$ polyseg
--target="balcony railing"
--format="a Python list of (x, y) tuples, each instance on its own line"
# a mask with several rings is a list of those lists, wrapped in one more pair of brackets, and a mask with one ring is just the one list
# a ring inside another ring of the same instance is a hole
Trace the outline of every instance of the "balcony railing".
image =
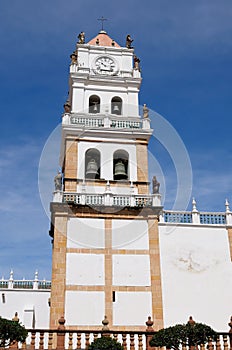
[(2, 278), (0, 281), (0, 289), (14, 289), (39, 290), (48, 290), (48, 292), (51, 288), (51, 281), (42, 280), (38, 280), (38, 274), (36, 271), (34, 280), (24, 280), (26, 279), (19, 280), (15, 280), (13, 277), (13, 271), (10, 272), (10, 277), (11, 278), (7, 279)]
[(90, 113), (67, 113), (63, 115), (63, 119), (62, 124), (65, 125), (70, 125), (88, 128), (95, 128), (126, 129), (131, 130), (129, 129), (137, 130), (141, 129), (150, 130), (150, 122), (148, 118), (144, 119), (140, 119), (140, 117), (131, 117), (119, 116), (112, 114), (106, 113), (108, 114), (96, 113), (98, 114)]
[(183, 224), (185, 223), (190, 224), (195, 223), (193, 224), (210, 225), (222, 225), (231, 224), (231, 214), (230, 212), (226, 213), (218, 212), (215, 213), (211, 212), (188, 212), (168, 211), (164, 210), (163, 212), (162, 221), (166, 223), (170, 223)]
[(106, 206), (129, 207), (153, 207), (151, 206), (157, 207), (161, 206), (160, 199), (160, 195), (158, 194), (144, 196), (140, 195), (118, 195), (106, 193), (100, 194), (73, 193), (65, 193), (61, 197), (61, 201), (64, 203), (81, 205)]

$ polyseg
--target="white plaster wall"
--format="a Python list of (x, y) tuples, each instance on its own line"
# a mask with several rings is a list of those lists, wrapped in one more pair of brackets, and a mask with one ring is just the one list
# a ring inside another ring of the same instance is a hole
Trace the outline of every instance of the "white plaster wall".
[(65, 298), (65, 312), (66, 326), (74, 326), (78, 325), (85, 326), (99, 326), (101, 327), (105, 312), (105, 301), (104, 292), (92, 292), (70, 291), (66, 291)]
[[(131, 194), (131, 189), (129, 185), (127, 187), (125, 186), (120, 186), (120, 182), (116, 183), (115, 182), (112, 186), (111, 184), (111, 190), (112, 194), (116, 194), (129, 195)], [(104, 186), (86, 185), (85, 187), (86, 193), (95, 194), (103, 194), (106, 190), (106, 186)], [(77, 193), (82, 192), (82, 184), (78, 184), (80, 185), (77, 185)], [(138, 190), (135, 186), (133, 190), (134, 192), (134, 194), (138, 194)]]
[(225, 228), (209, 227), (194, 227), (180, 226), (167, 230), (168, 226), (160, 225), (160, 245), (163, 297), (165, 326), (177, 323), (186, 322), (191, 314), (196, 321), (205, 323), (210, 325), (219, 331), (228, 331), (227, 324), (231, 314), (232, 267), (230, 256), (227, 232)]
[(66, 285), (105, 285), (104, 259), (104, 255), (100, 254), (88, 254), (72, 253), (68, 253), (66, 257)]
[(148, 226), (147, 220), (112, 220), (112, 245), (114, 249), (131, 249), (142, 250), (149, 249)]
[(148, 316), (152, 315), (152, 301), (151, 292), (116, 292), (115, 298), (116, 298), (113, 304), (113, 324), (120, 326), (134, 325), (134, 326), (138, 325), (145, 326), (145, 321), (146, 323)]
[(150, 277), (150, 262), (149, 255), (132, 255), (128, 254), (124, 255), (117, 254), (112, 256), (113, 270), (113, 285), (118, 286), (151, 286)]
[(83, 248), (85, 247), (90, 248), (105, 248), (104, 223), (104, 219), (84, 218), (69, 218), (67, 226), (67, 248)]
[[(31, 313), (25, 310), (34, 310), (35, 324), (35, 328), (49, 328), (49, 315), (50, 309), (48, 304), (48, 300), (50, 297), (50, 291), (36, 290), (13, 290), (1, 289), (0, 294), (0, 313), (1, 317), (9, 319), (13, 318), (16, 312), (18, 312), (18, 316), (20, 320), (27, 328), (32, 327), (32, 322)], [(2, 293), (6, 294), (5, 295), (5, 303), (2, 302)]]
[(124, 150), (128, 152), (129, 156), (129, 180), (135, 182), (133, 181), (137, 181), (137, 170), (136, 145), (118, 144), (109, 143), (105, 142), (89, 142), (81, 141), (78, 146), (78, 168), (77, 173), (78, 171), (77, 178), (84, 179), (85, 161), (85, 154), (88, 149), (94, 148), (100, 151), (101, 155), (101, 178), (108, 180), (113, 180), (113, 155), (115, 151), (120, 150)]

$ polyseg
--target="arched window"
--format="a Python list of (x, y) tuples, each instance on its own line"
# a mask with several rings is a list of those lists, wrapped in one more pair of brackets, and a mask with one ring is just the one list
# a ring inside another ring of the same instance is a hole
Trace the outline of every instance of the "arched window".
[(88, 149), (85, 154), (85, 178), (90, 179), (99, 179), (100, 177), (100, 152), (96, 149), (90, 148), (92, 149)]
[(119, 97), (113, 97), (111, 101), (111, 114), (121, 115), (122, 113), (122, 99)]
[(128, 178), (128, 165), (129, 157), (128, 153), (124, 150), (118, 150), (114, 152), (113, 159), (113, 170), (114, 180), (127, 180)]
[(96, 95), (92, 95), (91, 97), (90, 95), (89, 102), (89, 113), (100, 113), (100, 98)]

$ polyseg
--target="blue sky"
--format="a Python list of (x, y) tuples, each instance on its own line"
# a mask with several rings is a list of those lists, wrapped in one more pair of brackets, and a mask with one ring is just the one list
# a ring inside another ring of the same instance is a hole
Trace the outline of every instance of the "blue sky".
[[(48, 137), (60, 122), (64, 104), (68, 91), (68, 80), (69, 56), (74, 49), (78, 33), (83, 30), (88, 41), (98, 33), (100, 25), (97, 19), (103, 15), (108, 19), (105, 25), (108, 34), (123, 46), (128, 32), (134, 39), (134, 45), (137, 55), (141, 60), (143, 80), (140, 97), (140, 104), (144, 103), (167, 119), (180, 135), (190, 156), (193, 172), (193, 195), (197, 200), (199, 211), (223, 211), (226, 196), (232, 203), (232, 144), (231, 140), (232, 118), (232, 72), (231, 68), (232, 56), (232, 2), (224, 0), (187, 0), (109, 1), (53, 0), (36, 2), (32, 0), (0, 1), (0, 52), (1, 56), (0, 75), (1, 128), (0, 133), (0, 187), (1, 191), (0, 214), (0, 274), (8, 278), (11, 267), (15, 272), (15, 278), (33, 278), (34, 272), (38, 268), (40, 278), (50, 278), (51, 258), (51, 246), (48, 234), (49, 220), (41, 204), (38, 186), (38, 166), (41, 153)], [(165, 208), (170, 209), (175, 193), (174, 168), (162, 145), (154, 141), (151, 146), (165, 176), (166, 184)], [(59, 150), (54, 151), (55, 164)], [(58, 159), (54, 171), (58, 169)], [(53, 174), (50, 181), (53, 183)]]

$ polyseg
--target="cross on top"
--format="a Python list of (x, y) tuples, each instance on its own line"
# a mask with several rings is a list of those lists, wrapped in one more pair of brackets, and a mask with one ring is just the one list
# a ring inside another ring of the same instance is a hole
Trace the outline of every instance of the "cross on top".
[(104, 30), (103, 26), (104, 28), (104, 21), (108, 20), (102, 16), (102, 17), (97, 20), (102, 22), (102, 26), (101, 30), (103, 31)]

